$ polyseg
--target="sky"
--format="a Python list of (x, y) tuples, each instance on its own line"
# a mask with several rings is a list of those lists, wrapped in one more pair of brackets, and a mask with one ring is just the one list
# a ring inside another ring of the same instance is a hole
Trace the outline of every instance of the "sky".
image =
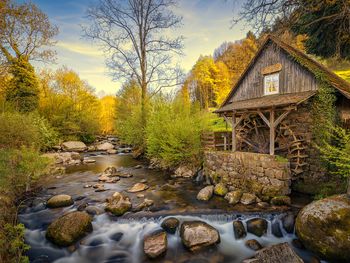
[[(96, 94), (100, 96), (112, 94), (115, 94), (122, 84), (118, 81), (113, 81), (111, 77), (108, 73), (108, 69), (105, 65), (105, 58), (103, 53), (96, 44), (92, 43), (89, 39), (84, 38), (81, 26), (89, 23), (86, 17), (86, 11), (89, 6), (98, 3), (98, 0), (31, 0), (44, 12), (48, 15), (51, 22), (59, 27), (59, 33), (56, 38), (57, 42), (54, 48), (57, 53), (56, 63), (47, 65), (36, 65), (40, 67), (58, 68), (64, 65), (76, 71), (82, 79), (86, 80), (91, 86), (95, 88)], [(179, 4), (175, 11), (184, 18), (182, 27), (173, 31), (174, 36), (181, 35), (185, 37), (184, 44), (184, 56), (180, 58), (180, 64), (184, 71), (188, 72), (196, 62), (200, 55), (212, 55), (215, 48), (225, 41), (233, 41), (241, 39), (245, 36), (246, 30), (240, 25), (231, 28), (231, 21), (234, 14), (239, 6), (233, 4), (236, 0), (179, 0)]]

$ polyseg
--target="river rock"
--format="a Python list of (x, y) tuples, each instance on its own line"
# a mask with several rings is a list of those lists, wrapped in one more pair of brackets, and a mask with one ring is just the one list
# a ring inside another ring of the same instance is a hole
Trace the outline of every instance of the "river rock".
[(290, 213), (287, 214), (287, 215), (282, 218), (282, 223), (283, 227), (286, 231), (286, 232), (291, 234), (294, 233), (295, 219), (295, 215)]
[(240, 200), (243, 194), (244, 193), (240, 190), (237, 190), (229, 192), (225, 195), (225, 199), (230, 203), (228, 204), (235, 205), (240, 202)]
[(212, 197), (214, 189), (214, 186), (206, 186), (206, 187), (200, 190), (197, 196), (197, 199), (203, 201), (207, 201)]
[(281, 230), (280, 225), (278, 220), (274, 220), (271, 225), (271, 229), (272, 233), (274, 236), (279, 238), (283, 237), (282, 231)]
[(146, 198), (145, 200), (144, 198), (144, 201), (138, 205), (133, 209), (133, 212), (138, 212), (144, 209), (153, 205), (154, 203), (154, 201)]
[(288, 243), (282, 243), (274, 245), (267, 247), (257, 251), (255, 254), (255, 259), (256, 257), (258, 263), (304, 263), (304, 262), (293, 250), (289, 245)]
[(128, 178), (133, 177), (133, 175), (128, 173), (119, 173), (118, 176), (122, 178)]
[(65, 151), (71, 151), (82, 152), (88, 149), (87, 148), (87, 147), (83, 142), (79, 141), (68, 141), (63, 143), (62, 144), (62, 149)]
[(167, 232), (171, 234), (175, 234), (177, 227), (178, 229), (179, 224), (179, 220), (177, 218), (171, 217), (166, 219), (161, 223), (161, 227)]
[(96, 160), (88, 158), (84, 158), (83, 161), (84, 165), (85, 164), (95, 163), (96, 161)]
[(180, 235), (183, 245), (191, 251), (196, 251), (206, 247), (214, 245), (220, 243), (220, 237), (219, 233), (215, 228), (204, 222), (200, 221), (191, 221), (182, 223), (180, 231)]
[(221, 183), (217, 183), (219, 184), (216, 184), (214, 190), (214, 194), (220, 196), (225, 196), (227, 194), (228, 190), (225, 184)]
[(290, 206), (291, 204), (291, 198), (288, 196), (275, 196), (277, 197), (273, 197), (270, 201), (270, 202), (272, 205), (281, 206), (285, 205)]
[(247, 232), (251, 233), (259, 237), (260, 237), (267, 233), (267, 230), (268, 224), (266, 220), (261, 218), (255, 218), (247, 221)]
[(57, 195), (50, 198), (47, 202), (47, 207), (52, 208), (64, 207), (72, 205), (74, 202), (71, 196), (63, 194), (59, 195)]
[(321, 257), (333, 262), (349, 262), (350, 256), (350, 198), (345, 195), (337, 195), (313, 202), (302, 209), (297, 216), (295, 228), (297, 235), (305, 247)]
[(117, 150), (113, 149), (108, 149), (107, 152), (109, 154), (116, 154), (117, 152)]
[(105, 175), (111, 177), (116, 176), (118, 175), (118, 171), (117, 168), (113, 167), (114, 166), (110, 166), (106, 168), (102, 174), (103, 175)]
[(259, 250), (263, 248), (261, 244), (256, 240), (254, 239), (249, 239), (251, 240), (247, 240), (245, 243), (246, 246), (255, 251)]
[(100, 208), (96, 206), (87, 206), (85, 209), (86, 212), (91, 215), (99, 215), (104, 213), (104, 211)]
[(96, 149), (99, 151), (106, 151), (114, 149), (114, 145), (108, 142), (107, 142), (100, 144), (96, 145)]
[(144, 248), (144, 252), (148, 257), (152, 259), (157, 258), (165, 254), (165, 253), (167, 249), (167, 237), (166, 232), (162, 231), (161, 232), (150, 235), (144, 238), (143, 246)]
[(194, 178), (192, 177), (196, 174), (195, 173), (194, 169), (187, 166), (181, 166), (177, 168), (174, 173), (171, 177), (174, 178), (181, 178), (179, 177), (186, 178)]
[(132, 208), (132, 205), (130, 201), (129, 197), (126, 196), (118, 192), (115, 192), (112, 197), (108, 198), (107, 200), (107, 204), (105, 210), (117, 216), (121, 216)]
[(243, 193), (243, 194), (240, 201), (242, 204), (247, 205), (254, 204), (256, 201), (256, 196), (254, 194), (248, 193)]
[(143, 191), (148, 189), (149, 187), (149, 186), (143, 183), (136, 183), (136, 184), (132, 186), (133, 187), (127, 190), (130, 193), (134, 193)]
[(236, 221), (234, 221), (233, 224), (234, 235), (236, 239), (241, 239), (245, 237), (246, 237), (247, 234), (244, 226), (242, 222), (243, 221), (238, 220)]
[(62, 216), (51, 223), (48, 228), (46, 233), (46, 237), (55, 244), (61, 246), (69, 246), (73, 244), (83, 237), (88, 233), (92, 232), (93, 228), (91, 222), (91, 217), (87, 213), (83, 212), (75, 211), (76, 212), (71, 212)]

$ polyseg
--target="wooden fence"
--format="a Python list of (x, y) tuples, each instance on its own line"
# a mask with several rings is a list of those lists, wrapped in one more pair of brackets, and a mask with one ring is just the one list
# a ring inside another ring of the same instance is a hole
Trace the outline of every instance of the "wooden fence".
[(232, 132), (205, 132), (207, 133), (203, 133), (201, 138), (204, 149), (209, 150), (217, 150), (221, 151), (230, 150), (232, 149)]

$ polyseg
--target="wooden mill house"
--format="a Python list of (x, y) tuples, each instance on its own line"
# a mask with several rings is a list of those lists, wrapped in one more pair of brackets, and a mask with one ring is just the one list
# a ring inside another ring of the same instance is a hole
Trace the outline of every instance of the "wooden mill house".
[[(224, 118), (232, 128), (232, 134), (225, 138), (224, 149), (236, 152), (245, 152), (256, 153), (274, 156), (278, 155), (288, 159), (291, 179), (309, 180), (313, 179), (317, 180), (322, 174), (319, 157), (316, 149), (312, 147), (313, 129), (312, 112), (311, 108), (312, 102), (320, 87), (317, 75), (321, 74), (335, 91), (337, 97), (336, 106), (343, 122), (348, 122), (350, 118), (350, 84), (302, 52), (272, 36), (268, 36), (257, 53), (234, 86), (221, 107), (215, 112)], [(222, 150), (218, 144), (214, 142), (211, 146)]]

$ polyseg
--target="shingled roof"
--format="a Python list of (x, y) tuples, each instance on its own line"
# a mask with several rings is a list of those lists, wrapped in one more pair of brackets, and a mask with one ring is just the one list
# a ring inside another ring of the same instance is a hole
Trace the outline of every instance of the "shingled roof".
[[(241, 83), (248, 72), (254, 64), (266, 46), (270, 42), (274, 43), (283, 50), (294, 59), (298, 63), (303, 67), (314, 75), (322, 75), (324, 80), (328, 82), (332, 86), (345, 96), (350, 99), (350, 83), (343, 79), (327, 68), (301, 51), (289, 45), (277, 38), (271, 35), (268, 35), (264, 42), (242, 74), (231, 90), (227, 97), (218, 110), (214, 111), (217, 113), (221, 113), (229, 110), (233, 110), (233, 105), (229, 101), (233, 94)], [(268, 100), (272, 107), (275, 103), (276, 105), (276, 101)], [(284, 95), (276, 95), (274, 99)], [(239, 102), (234, 102), (235, 105)]]

